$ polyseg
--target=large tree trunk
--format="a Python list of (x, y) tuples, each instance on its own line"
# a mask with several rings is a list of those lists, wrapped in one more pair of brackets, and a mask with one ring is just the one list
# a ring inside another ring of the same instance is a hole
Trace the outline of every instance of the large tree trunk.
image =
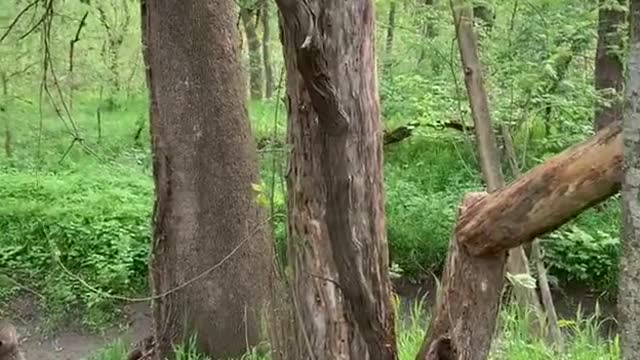
[[(531, 241), (538, 236), (553, 230), (579, 214), (583, 210), (609, 197), (619, 190), (622, 171), (622, 136), (620, 123), (616, 122), (601, 131), (591, 139), (568, 149), (528, 172), (511, 184), (476, 201), (467, 200), (462, 206), (454, 232), (443, 280), (443, 291), (438, 298), (431, 324), (419, 355), (418, 360), (485, 360), (488, 353), (495, 327), (495, 319), (502, 281), (502, 267), (506, 250)], [(454, 355), (437, 357), (437, 349), (449, 350)]]
[(624, 162), (625, 168), (622, 189), (623, 219), (623, 249), (620, 267), (618, 302), (619, 321), (621, 330), (622, 360), (633, 360), (640, 359), (640, 294), (640, 150), (640, 0), (630, 0), (631, 32), (629, 62), (629, 72), (630, 76), (627, 87), (627, 107), (624, 120)]
[(249, 66), (249, 77), (250, 95), (252, 99), (257, 100), (262, 99), (263, 95), (262, 89), (263, 85), (262, 71), (260, 49), (261, 48), (260, 41), (256, 32), (256, 26), (254, 23), (253, 13), (252, 9), (244, 8), (240, 8), (240, 15), (245, 31), (248, 44)]
[(254, 199), (252, 184), (257, 182), (257, 160), (246, 112), (242, 70), (238, 57), (235, 4), (230, 0), (186, 0), (181, 2), (142, 2), (142, 31), (151, 101), (150, 111), (155, 191), (153, 246), (150, 272), (154, 293), (157, 297), (153, 304), (155, 334), (160, 358), (173, 357), (172, 346), (197, 335), (197, 349), (214, 358), (238, 357), (259, 340), (259, 313), (268, 300), (272, 280), (272, 247), (260, 219), (262, 215)]
[[(505, 183), (501, 168), (498, 150), (492, 124), (487, 95), (484, 87), (481, 67), (478, 57), (477, 48), (472, 19), (472, 5), (464, 0), (452, 1), (452, 8), (461, 58), (464, 69), (466, 86), (475, 127), (475, 131), (480, 157), (481, 169), (489, 192), (493, 192), (503, 187)], [(535, 290), (514, 283), (514, 294), (519, 304), (526, 308), (531, 308), (534, 312), (533, 322), (531, 328), (534, 332), (539, 329), (542, 315), (542, 308)], [(528, 274), (530, 269), (523, 247), (515, 247), (509, 251), (507, 271), (512, 274)]]
[(597, 131), (615, 121), (621, 120), (623, 112), (622, 92), (624, 83), (622, 56), (621, 52), (624, 45), (622, 27), (625, 22), (625, 13), (624, 8), (626, 4), (626, 0), (615, 0), (616, 5), (604, 4), (611, 1), (599, 0), (598, 36), (594, 75), (596, 91), (606, 91), (602, 94), (609, 104), (605, 106), (600, 104), (595, 107), (594, 127)]
[(299, 316), (298, 341), (301, 348), (297, 359), (396, 359), (394, 318), (388, 274), (388, 253), (385, 232), (384, 205), (382, 182), (382, 135), (375, 70), (374, 31), (374, 8), (371, 0), (357, 0), (345, 2), (278, 0), (281, 16), (282, 37), (287, 67), (287, 90), (289, 101), (289, 141), (292, 146), (288, 179), (290, 244), (290, 260), (292, 264), (295, 310)]
[(262, 0), (262, 6), (261, 21), (263, 30), (262, 47), (263, 62), (265, 77), (265, 97), (268, 99), (272, 98), (274, 90), (273, 68), (272, 68), (270, 44), (271, 38), (270, 13), (270, 0)]

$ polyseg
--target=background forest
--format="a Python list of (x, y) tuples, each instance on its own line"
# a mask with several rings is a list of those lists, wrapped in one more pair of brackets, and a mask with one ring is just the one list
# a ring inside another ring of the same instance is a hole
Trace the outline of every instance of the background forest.
[[(149, 104), (141, 49), (140, 6), (136, 0), (56, 0), (44, 9), (25, 0), (13, 0), (0, 3), (0, 118), (4, 151), (0, 161), (0, 315), (20, 316), (26, 324), (48, 332), (74, 327), (96, 331), (124, 322), (126, 297), (145, 296), (148, 291), (147, 267), (150, 247), (153, 188), (149, 132)], [(396, 290), (410, 309), (402, 339), (410, 359), (422, 337), (420, 304), (411, 300), (436, 291), (434, 277), (440, 276), (457, 208), (464, 193), (484, 188), (449, 3), (437, 0), (376, 0), (376, 42), (379, 88), (385, 134), (384, 171), (388, 240)], [(621, 6), (614, 2), (551, 0), (476, 1), (480, 54), (495, 127), (502, 129), (497, 138), (507, 181), (594, 133), (594, 108), (615, 102), (608, 93), (595, 91), (594, 80), (599, 8)], [(570, 359), (615, 359), (615, 342), (600, 342), (595, 318), (583, 325), (577, 304), (585, 301), (592, 309), (598, 299), (610, 316), (617, 286), (617, 266), (620, 254), (620, 207), (617, 195), (540, 239), (551, 285), (558, 300), (563, 327), (577, 329)], [(244, 36), (242, 45), (252, 130), (259, 147), (261, 183), (255, 185), (256, 198), (271, 214), (279, 260), (286, 265), (286, 95), (284, 91), (284, 68), (275, 4), (243, 1), (237, 23)], [(521, 344), (506, 350), (508, 359), (548, 359), (551, 353), (525, 336), (515, 312), (506, 311), (501, 322), (511, 342)], [(624, 60), (624, 47), (613, 46), (608, 51)], [(24, 8), (30, 8), (18, 23), (11, 22)], [(616, 31), (626, 35), (628, 30), (624, 22)]]

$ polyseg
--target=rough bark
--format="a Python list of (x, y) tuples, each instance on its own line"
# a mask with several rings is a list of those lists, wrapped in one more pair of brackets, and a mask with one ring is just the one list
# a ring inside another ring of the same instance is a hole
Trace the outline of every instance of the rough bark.
[(290, 258), (293, 272), (294, 302), (300, 325), (296, 334), (300, 339), (300, 355), (295, 359), (396, 359), (393, 311), (388, 273), (388, 252), (385, 233), (384, 206), (382, 183), (382, 132), (375, 71), (374, 26), (374, 8), (371, 0), (358, 0), (343, 2), (277, 0), (281, 15), (281, 31), (287, 67), (287, 89), (289, 104), (289, 129), (288, 140), (292, 146), (288, 179), (288, 198), (290, 242)]
[(252, 9), (246, 8), (240, 8), (240, 17), (242, 21), (246, 36), (248, 45), (249, 65), (249, 81), (250, 95), (252, 99), (257, 100), (262, 99), (263, 95), (262, 61), (260, 52), (261, 50), (261, 45), (256, 31), (256, 27), (254, 21)]
[(493, 334), (502, 286), (506, 250), (531, 241), (536, 237), (556, 228), (577, 215), (583, 210), (614, 194), (619, 188), (622, 170), (622, 135), (620, 123), (614, 123), (600, 132), (593, 138), (569, 149), (530, 171), (505, 188), (483, 196), (474, 194), (464, 199), (450, 245), (447, 264), (443, 276), (443, 292), (439, 295), (430, 327), (417, 360), (484, 360), (488, 354)]
[[(478, 257), (471, 255), (454, 234), (449, 244), (448, 257), (444, 272), (441, 288), (437, 298), (434, 315), (416, 360), (485, 360), (488, 355), (496, 324), (504, 278), (504, 268), (506, 252), (486, 257)], [(464, 198), (458, 212), (458, 217), (462, 216), (484, 197), (486, 193), (469, 193)]]
[(235, 4), (230, 0), (189, 1), (142, 3), (142, 29), (148, 84), (151, 98), (150, 115), (155, 193), (153, 244), (150, 268), (153, 291), (159, 298), (153, 302), (154, 327), (159, 358), (173, 358), (172, 346), (197, 335), (197, 349), (214, 358), (238, 357), (260, 339), (259, 315), (269, 297), (269, 290), (272, 285), (272, 247), (260, 219), (261, 215), (251, 184), (257, 182), (257, 160), (246, 112), (243, 79), (239, 57)]
[(640, 0), (630, 0), (631, 30), (629, 65), (629, 79), (627, 87), (627, 106), (625, 111), (623, 136), (624, 142), (624, 176), (622, 188), (623, 220), (623, 247), (620, 268), (619, 283), (618, 308), (623, 360), (640, 359), (640, 292), (640, 163)]
[[(480, 62), (478, 58), (477, 47), (473, 26), (471, 4), (464, 0), (452, 1), (452, 8), (461, 58), (464, 69), (466, 87), (470, 103), (471, 111), (474, 122), (482, 171), (489, 193), (504, 187), (505, 183), (501, 168), (495, 135), (493, 130), (487, 95), (484, 84)], [(542, 315), (542, 308), (535, 290), (514, 283), (513, 291), (519, 304), (534, 311), (534, 321), (531, 325), (531, 330), (537, 332)], [(522, 247), (516, 247), (509, 250), (507, 271), (512, 274), (529, 274), (528, 260)]]
[(271, 49), (270, 45), (271, 39), (270, 10), (270, 0), (262, 0), (262, 7), (261, 20), (263, 32), (262, 43), (262, 50), (265, 81), (265, 97), (268, 99), (272, 98), (274, 90), (274, 84), (273, 69), (271, 59)]
[(622, 56), (621, 51), (624, 45), (622, 26), (625, 24), (625, 0), (600, 0), (598, 15), (598, 35), (594, 75), (596, 91), (600, 91), (609, 105), (597, 104), (595, 108), (594, 128), (598, 130), (614, 122), (622, 119), (623, 109), (622, 94), (624, 83)]
[(460, 241), (465, 244), (473, 255), (481, 256), (498, 253), (530, 241), (539, 236), (555, 229), (577, 215), (583, 210), (608, 198), (619, 190), (622, 173), (622, 141), (621, 124), (616, 122), (597, 133), (593, 138), (573, 146), (526, 173), (508, 186), (490, 194), (462, 216), (457, 223), (455, 231)]

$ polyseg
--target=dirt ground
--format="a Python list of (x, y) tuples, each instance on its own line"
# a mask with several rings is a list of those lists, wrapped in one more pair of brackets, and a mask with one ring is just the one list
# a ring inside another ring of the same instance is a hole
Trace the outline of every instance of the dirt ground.
[[(9, 306), (11, 319), (18, 329), (22, 340), (22, 347), (28, 360), (80, 360), (87, 359), (101, 349), (119, 339), (126, 344), (135, 344), (151, 334), (152, 319), (149, 304), (145, 303), (128, 304), (124, 309), (127, 324), (121, 328), (115, 327), (107, 329), (100, 334), (92, 333), (73, 327), (64, 328), (53, 336), (44, 335), (43, 326), (43, 320), (35, 311), (28, 297), (15, 302)], [(598, 302), (601, 316), (605, 318), (615, 316), (615, 304), (601, 299), (587, 289), (566, 287), (565, 289), (554, 291), (554, 297), (560, 318), (574, 319), (579, 304), (584, 314), (589, 315), (593, 313)], [(425, 299), (428, 311), (433, 303), (435, 291), (433, 284), (418, 285), (402, 281), (395, 281), (394, 289), (401, 299), (401, 310), (403, 318), (409, 318), (411, 314), (411, 308), (417, 299)], [(603, 326), (603, 335), (611, 331), (615, 331), (615, 325), (613, 321), (604, 321)]]
[(28, 360), (82, 360), (87, 359), (110, 344), (119, 339), (126, 344), (135, 344), (151, 334), (152, 319), (149, 304), (145, 303), (138, 303), (125, 306), (124, 310), (126, 321), (122, 328), (114, 327), (106, 329), (100, 334), (90, 332), (80, 329), (76, 326), (64, 328), (53, 335), (48, 335), (43, 329), (43, 319), (31, 311), (34, 307), (30, 306), (29, 299), (21, 299), (21, 302), (14, 302), (11, 307), (11, 319), (17, 328), (21, 340), (21, 347)]

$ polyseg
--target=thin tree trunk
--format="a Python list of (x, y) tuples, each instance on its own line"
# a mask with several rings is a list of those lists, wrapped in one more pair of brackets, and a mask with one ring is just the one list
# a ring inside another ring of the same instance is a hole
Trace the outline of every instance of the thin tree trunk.
[(7, 158), (11, 158), (13, 154), (12, 135), (10, 120), (7, 109), (8, 97), (8, 77), (6, 73), (2, 72), (0, 79), (2, 87), (2, 103), (0, 103), (0, 114), (2, 117), (4, 122), (4, 126), (5, 140), (4, 144), (5, 152)]
[[(564, 151), (528, 172), (508, 186), (478, 199), (463, 204), (455, 227), (443, 281), (443, 290), (438, 299), (432, 321), (417, 360), (485, 360), (493, 337), (503, 279), (504, 251), (534, 240), (537, 237), (555, 229), (576, 216), (585, 209), (606, 199), (618, 191), (622, 174), (622, 136), (620, 123), (615, 123), (601, 131), (593, 138)], [(444, 351), (448, 349), (452, 356), (436, 355), (438, 349)]]
[[(563, 338), (558, 323), (558, 318), (549, 285), (546, 269), (544, 265), (540, 241), (536, 239), (531, 242), (531, 258), (536, 267), (541, 297), (545, 312), (546, 318), (546, 326), (548, 333), (548, 338), (552, 345), (556, 345), (559, 349), (563, 349)], [(517, 158), (513, 144), (511, 135), (507, 127), (503, 125), (501, 127), (507, 155), (512, 173), (515, 177), (521, 177), (521, 172), (517, 163)]]
[[(484, 178), (489, 192), (493, 192), (503, 187), (505, 183), (500, 166), (499, 154), (493, 129), (487, 96), (483, 82), (481, 66), (478, 59), (477, 48), (472, 19), (471, 4), (464, 0), (452, 1), (452, 7), (457, 36), (465, 75), (465, 82), (469, 98), (472, 116), (474, 121), (476, 137), (480, 155), (480, 162)], [(520, 305), (527, 309), (533, 309), (535, 316), (530, 330), (535, 331), (539, 329), (542, 312), (542, 308), (535, 290), (515, 283), (513, 287), (516, 299)], [(510, 250), (507, 262), (507, 271), (513, 275), (529, 273), (529, 265), (523, 247), (517, 247)]]
[(260, 41), (256, 32), (256, 28), (252, 18), (252, 9), (240, 8), (240, 16), (245, 30), (246, 38), (247, 36), (249, 58), (250, 94), (251, 98), (255, 100), (262, 99), (263, 95), (262, 86), (263, 88), (262, 69), (261, 63), (262, 63), (260, 52), (261, 46)]
[(375, 71), (374, 28), (374, 7), (371, 0), (357, 0), (344, 2), (277, 0), (281, 15), (282, 38), (287, 68), (287, 89), (289, 104), (289, 127), (288, 140), (292, 147), (288, 185), (289, 230), (291, 235), (289, 250), (293, 273), (294, 301), (300, 325), (296, 334), (300, 348), (297, 359), (372, 359), (387, 360), (396, 359), (394, 319), (388, 270), (388, 253), (385, 232), (384, 205), (382, 182), (382, 132)]
[(622, 93), (624, 85), (623, 65), (621, 52), (624, 45), (622, 27), (625, 23), (625, 0), (615, 0), (615, 6), (605, 4), (606, 0), (599, 0), (598, 36), (594, 75), (596, 92), (606, 90), (605, 99), (611, 104), (604, 106), (599, 104), (595, 106), (594, 127), (597, 131), (613, 122), (622, 119), (623, 109)]
[(268, 99), (272, 98), (274, 90), (274, 80), (271, 59), (270, 41), (271, 41), (270, 12), (270, 0), (263, 0), (262, 5), (261, 21), (263, 30), (262, 47), (263, 62), (265, 77), (265, 97)]
[(179, 2), (141, 2), (142, 30), (148, 83), (151, 99), (150, 112), (155, 193), (153, 244), (150, 268), (153, 291), (156, 297), (153, 303), (154, 324), (158, 358), (173, 358), (173, 347), (197, 335), (197, 349), (213, 358), (239, 357), (260, 340), (260, 313), (270, 298), (270, 289), (274, 286), (272, 270), (273, 252), (252, 187), (258, 180), (256, 152), (246, 113), (242, 70), (238, 57), (235, 3), (230, 0), (186, 0)]
[(396, 6), (396, 1), (392, 0), (390, 4), (388, 16), (388, 23), (386, 37), (385, 61), (385, 65), (384, 69), (387, 74), (391, 73), (391, 69), (393, 64), (393, 52), (394, 34), (395, 28)]
[(622, 351), (622, 360), (635, 360), (640, 358), (640, 304), (638, 300), (640, 296), (640, 162), (640, 15), (640, 0), (630, 0), (631, 32), (629, 62), (628, 66), (630, 75), (627, 87), (627, 106), (624, 118), (624, 176), (622, 194), (623, 216), (623, 248), (620, 266), (618, 301), (618, 306)]

